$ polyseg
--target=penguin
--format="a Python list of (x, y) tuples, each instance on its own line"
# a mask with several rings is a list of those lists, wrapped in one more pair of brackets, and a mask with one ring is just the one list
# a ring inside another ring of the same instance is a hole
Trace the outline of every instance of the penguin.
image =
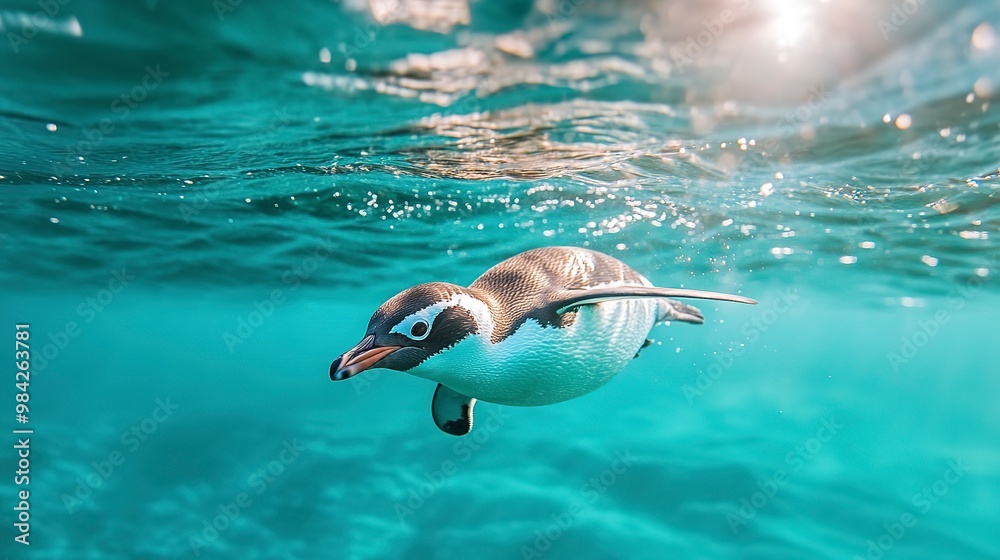
[(751, 304), (758, 303), (746, 297), (698, 290), (654, 287), (647, 279), (614, 257), (588, 249), (573, 247), (548, 247), (522, 252), (490, 268), (467, 287), (441, 282), (419, 284), (395, 295), (376, 310), (361, 341), (331, 363), (330, 378), (340, 382), (373, 368), (393, 369), (437, 382), (431, 408), (433, 420), (442, 431), (457, 436), (469, 434), (473, 425), (473, 410), (477, 400), (512, 406), (537, 406), (558, 403), (590, 393), (614, 378), (647, 343), (647, 336), (655, 324), (670, 321), (703, 324), (703, 314), (695, 307), (670, 299), (676, 297), (717, 300)]

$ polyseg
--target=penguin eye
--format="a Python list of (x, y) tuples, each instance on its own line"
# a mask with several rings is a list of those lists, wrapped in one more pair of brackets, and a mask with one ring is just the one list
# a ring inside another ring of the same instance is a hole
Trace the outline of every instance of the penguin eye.
[(431, 324), (434, 319), (434, 316), (429, 317), (423, 314), (413, 314), (396, 324), (389, 332), (402, 335), (412, 340), (419, 341), (426, 339), (430, 335)]
[(423, 319), (418, 320), (411, 326), (410, 333), (411, 338), (418, 340), (425, 338), (428, 332), (429, 327), (428, 323)]

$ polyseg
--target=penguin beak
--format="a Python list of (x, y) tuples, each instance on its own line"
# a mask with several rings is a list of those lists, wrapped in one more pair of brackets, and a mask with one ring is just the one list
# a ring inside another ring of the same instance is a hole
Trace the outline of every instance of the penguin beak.
[(330, 373), (331, 380), (338, 381), (347, 379), (370, 368), (378, 362), (402, 347), (396, 346), (374, 346), (374, 335), (367, 335), (359, 344), (336, 359), (331, 366)]

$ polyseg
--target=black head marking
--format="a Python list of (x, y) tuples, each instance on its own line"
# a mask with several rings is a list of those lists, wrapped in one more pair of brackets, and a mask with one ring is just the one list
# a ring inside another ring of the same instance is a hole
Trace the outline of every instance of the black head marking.
[(479, 325), (469, 310), (458, 304), (445, 307), (432, 317), (416, 319), (414, 315), (422, 311), (444, 303), (461, 294), (469, 294), (466, 289), (447, 283), (429, 283), (419, 285), (404, 291), (390, 299), (377, 310), (369, 323), (368, 334), (374, 335), (376, 346), (400, 346), (400, 349), (380, 361), (376, 367), (405, 371), (417, 366), (432, 356), (455, 345), (471, 334), (479, 332)]
[(375, 311), (369, 323), (369, 333), (376, 324), (384, 324), (390, 328), (403, 319), (423, 309), (448, 300), (454, 296), (467, 292), (464, 288), (456, 285), (440, 282), (433, 282), (418, 285), (403, 291), (388, 300)]

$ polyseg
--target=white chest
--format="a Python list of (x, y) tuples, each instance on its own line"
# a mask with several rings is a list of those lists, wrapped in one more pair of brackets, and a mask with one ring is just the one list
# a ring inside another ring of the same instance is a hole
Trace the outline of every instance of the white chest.
[(578, 397), (600, 387), (623, 369), (640, 349), (656, 319), (656, 302), (652, 300), (618, 300), (580, 307), (571, 325), (563, 328), (545, 327), (530, 319), (509, 337), (496, 344), (489, 342), (489, 333), (468, 337), (453, 347), (432, 357), (408, 373), (440, 382), (455, 390), (478, 399), (501, 404), (527, 406), (550, 404)]

